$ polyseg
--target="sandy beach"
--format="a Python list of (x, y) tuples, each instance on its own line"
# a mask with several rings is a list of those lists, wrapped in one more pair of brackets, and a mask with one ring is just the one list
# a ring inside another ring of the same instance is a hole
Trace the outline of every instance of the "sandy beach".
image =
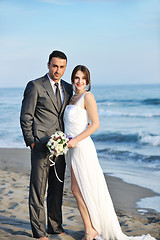
[[(32, 238), (29, 220), (28, 209), (28, 192), (29, 186), (30, 164), (30, 150), (21, 148), (22, 149), (0, 148), (0, 162), (1, 166), (0, 173), (1, 182), (0, 195), (0, 239), (14, 239), (19, 240), (24, 239), (28, 240)], [(151, 209), (145, 209), (149, 211), (144, 212), (138, 211), (142, 209), (137, 208), (136, 204), (140, 199), (159, 195), (150, 190), (136, 185), (125, 183), (121, 179), (111, 176), (105, 175), (110, 193), (123, 231), (126, 235), (131, 236), (140, 235), (149, 233), (158, 240), (160, 237), (160, 214)], [(66, 170), (64, 193), (63, 210), (63, 226), (66, 231), (67, 235), (63, 236), (55, 235), (49, 235), (50, 240), (51, 239), (81, 240), (84, 234), (83, 224), (78, 210), (70, 189), (70, 178), (68, 170)]]

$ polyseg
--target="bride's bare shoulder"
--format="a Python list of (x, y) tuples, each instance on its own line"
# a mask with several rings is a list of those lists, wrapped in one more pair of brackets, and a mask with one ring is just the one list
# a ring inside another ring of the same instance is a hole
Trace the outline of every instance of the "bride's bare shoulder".
[(93, 103), (91, 104), (96, 103), (94, 96), (91, 92), (86, 92), (85, 97), (84, 95), (84, 100), (85, 104), (89, 103)]
[(83, 97), (87, 100), (88, 98), (88, 100), (92, 99), (90, 100), (94, 99), (94, 95), (90, 92), (86, 92), (85, 96)]

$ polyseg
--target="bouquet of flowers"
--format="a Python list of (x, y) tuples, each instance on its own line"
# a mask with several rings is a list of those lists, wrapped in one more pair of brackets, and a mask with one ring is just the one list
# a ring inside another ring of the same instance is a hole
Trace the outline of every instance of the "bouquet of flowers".
[(66, 154), (68, 150), (67, 143), (67, 142), (71, 139), (67, 137), (64, 133), (60, 131), (56, 131), (53, 135), (52, 134), (47, 144), (47, 146), (49, 150), (52, 155), (57, 157), (57, 156), (61, 155)]
[(52, 135), (51, 136), (46, 146), (47, 146), (51, 154), (50, 153), (49, 159), (51, 163), (50, 167), (51, 166), (54, 166), (55, 174), (57, 178), (60, 182), (63, 182), (58, 176), (56, 169), (55, 163), (52, 158), (53, 156), (58, 157), (60, 155), (66, 154), (68, 150), (67, 143), (71, 138), (72, 137), (66, 137), (68, 136), (64, 134), (64, 133), (60, 131), (57, 131)]

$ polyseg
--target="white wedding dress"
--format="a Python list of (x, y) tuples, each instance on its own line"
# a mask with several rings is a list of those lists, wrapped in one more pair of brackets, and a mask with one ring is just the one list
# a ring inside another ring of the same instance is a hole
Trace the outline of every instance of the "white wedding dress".
[[(122, 233), (113, 205), (107, 186), (103, 173), (98, 160), (96, 151), (92, 138), (88, 137), (81, 141), (73, 148), (68, 151), (66, 155), (66, 163), (69, 169), (71, 165), (75, 176), (80, 190), (89, 212), (93, 227), (95, 228), (98, 233), (98, 237), (95, 239), (112, 240), (127, 240), (131, 239), (138, 240), (155, 240), (155, 238), (152, 238), (149, 234), (136, 237), (128, 237)], [(86, 93), (81, 96), (81, 97), (75, 105), (67, 105), (64, 113), (64, 117), (65, 133), (72, 137), (76, 136), (85, 130), (88, 126), (89, 121), (89, 117), (87, 112), (84, 108), (84, 96)]]

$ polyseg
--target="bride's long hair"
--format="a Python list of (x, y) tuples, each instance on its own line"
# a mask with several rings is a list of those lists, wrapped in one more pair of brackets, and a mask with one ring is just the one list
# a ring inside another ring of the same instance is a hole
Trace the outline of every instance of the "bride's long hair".
[(78, 71), (82, 71), (84, 74), (86, 78), (86, 85), (88, 86), (88, 90), (87, 88), (86, 91), (90, 91), (91, 87), (90, 72), (86, 66), (82, 65), (77, 65), (73, 70), (71, 75), (72, 89), (74, 85), (74, 79), (77, 72)]

